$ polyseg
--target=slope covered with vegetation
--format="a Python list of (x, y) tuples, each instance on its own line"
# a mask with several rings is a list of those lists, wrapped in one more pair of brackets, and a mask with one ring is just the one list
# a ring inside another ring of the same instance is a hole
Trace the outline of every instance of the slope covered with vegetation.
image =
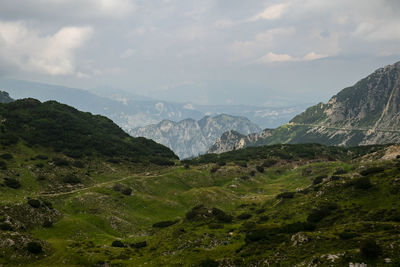
[(178, 159), (171, 150), (150, 140), (143, 138), (132, 138), (111, 121), (105, 117), (79, 111), (71, 107), (54, 101), (50, 101), (42, 103), (34, 99), (24, 99), (5, 104), (0, 104), (0, 143), (3, 145), (10, 145), (15, 144), (21, 141), (25, 143), (29, 146), (38, 146), (51, 148), (74, 158), (79, 158), (92, 155), (100, 155), (108, 157), (124, 158), (134, 161), (140, 162), (157, 161), (163, 161), (171, 159)]
[[(373, 146), (348, 149), (315, 145), (291, 145), (251, 148), (219, 155), (217, 159), (204, 157), (166, 167), (149, 164), (133, 164), (128, 160), (105, 160), (104, 156), (94, 154), (77, 159), (47, 147), (27, 146), (23, 141), (13, 145), (3, 146), (0, 154), (3, 168), (0, 172), (3, 184), (0, 189), (0, 264), (8, 266), (28, 264), (32, 266), (266, 266), (344, 266), (351, 262), (393, 266), (400, 263), (400, 206), (400, 163), (392, 153), (400, 153), (399, 147)], [(386, 160), (389, 150), (392, 156)]]

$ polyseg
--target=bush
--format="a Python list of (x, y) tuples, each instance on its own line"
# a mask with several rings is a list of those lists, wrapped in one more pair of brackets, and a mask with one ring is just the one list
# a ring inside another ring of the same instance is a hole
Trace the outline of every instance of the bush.
[(68, 175), (63, 178), (63, 182), (66, 183), (73, 185), (75, 185), (81, 183), (81, 180), (76, 176), (72, 174), (70, 174)]
[(247, 176), (243, 176), (239, 178), (243, 181), (248, 181), (250, 178)]
[(335, 181), (343, 179), (343, 177), (341, 176), (336, 175), (332, 175), (330, 179), (331, 181)]
[(38, 163), (34, 165), (39, 168), (43, 168), (44, 166), (44, 164), (42, 163)]
[(0, 170), (7, 170), (7, 166), (6, 162), (0, 160)]
[(114, 164), (118, 164), (122, 161), (120, 159), (114, 158), (111, 158), (107, 159), (107, 162)]
[(38, 242), (34, 241), (27, 243), (27, 249), (30, 253), (34, 254), (38, 254), (42, 253), (43, 249), (42, 250), (42, 245)]
[(72, 164), (74, 167), (79, 168), (84, 168), (85, 166), (83, 162), (79, 160), (75, 160)]
[(289, 199), (294, 198), (295, 194), (295, 192), (284, 192), (279, 194), (275, 197), (278, 199)]
[(260, 208), (262, 209), (258, 209), (254, 212), (257, 214), (261, 214), (265, 212), (267, 210), (264, 208)]
[(222, 161), (220, 161), (217, 163), (219, 167), (220, 165), (221, 167), (226, 165), (226, 162)]
[(211, 167), (210, 173), (216, 173), (219, 169), (220, 168), (216, 166), (212, 168)]
[(177, 223), (178, 222), (180, 221), (178, 220), (174, 220), (176, 221), (164, 221), (158, 222), (152, 225), (153, 228), (163, 228), (171, 226)]
[(218, 221), (225, 223), (229, 223), (232, 222), (233, 218), (233, 217), (227, 214), (223, 211), (217, 208), (213, 208), (212, 211), (212, 213)]
[(256, 166), (256, 170), (261, 173), (265, 172), (264, 171), (264, 167), (262, 166)]
[(29, 199), (28, 202), (29, 205), (34, 208), (40, 208), (41, 206), (41, 204), (39, 200), (33, 199)]
[(6, 222), (2, 223), (0, 223), (0, 230), (7, 231), (12, 231), (13, 229), (12, 225)]
[(243, 213), (239, 215), (238, 214), (237, 219), (242, 220), (246, 220), (251, 218), (252, 216), (252, 215), (247, 213)]
[(149, 161), (152, 163), (160, 166), (174, 166), (175, 164), (174, 162), (166, 158), (153, 158)]
[(65, 160), (67, 159), (59, 158), (53, 158), (53, 161), (56, 166), (68, 166), (70, 165), (69, 161)]
[(349, 231), (344, 231), (340, 233), (338, 234), (340, 235), (338, 235), (340, 239), (346, 240), (356, 238), (354, 237), (360, 236), (357, 233)]
[(111, 246), (113, 247), (124, 248), (125, 246), (125, 245), (122, 241), (118, 240), (114, 240), (116, 241), (113, 241)]
[(185, 164), (184, 167), (184, 169), (188, 170), (189, 168), (190, 170), (190, 165), (189, 164)]
[(310, 213), (307, 218), (307, 222), (312, 223), (317, 223), (327, 216), (331, 214), (332, 211), (337, 209), (338, 208), (337, 204), (333, 203), (324, 203), (326, 204), (322, 204), (318, 209), (313, 209)]
[(52, 227), (53, 223), (48, 219), (45, 219), (45, 220), (42, 225), (43, 227), (48, 228)]
[(206, 209), (203, 205), (200, 205), (193, 207), (191, 210), (186, 213), (186, 219), (189, 220), (200, 220), (204, 219), (212, 217), (211, 216), (210, 212), (209, 214), (207, 207)]
[(43, 200), (43, 204), (50, 209), (53, 209), (53, 207), (52, 203), (48, 200)]
[(382, 167), (373, 167), (360, 171), (360, 173), (362, 176), (366, 176), (378, 173), (384, 172), (384, 168)]
[(1, 158), (5, 160), (9, 160), (13, 158), (13, 155), (9, 153), (3, 153), (5, 154), (1, 154), (0, 157)]
[(255, 177), (256, 172), (253, 170), (249, 172), (249, 175), (253, 177), (254, 175)]
[(363, 190), (371, 188), (372, 186), (371, 182), (369, 177), (359, 177), (361, 178), (356, 178), (346, 183), (347, 186), (354, 186), (355, 188)]
[(381, 253), (381, 249), (377, 243), (373, 240), (366, 240), (362, 242), (360, 249), (361, 255), (366, 258), (374, 258), (378, 257)]
[(125, 189), (124, 187), (121, 191), (121, 193), (125, 195), (130, 196), (132, 192), (132, 189), (127, 187)]
[(48, 158), (48, 156), (44, 155), (37, 155), (35, 158), (39, 160), (47, 160)]
[(315, 177), (313, 181), (313, 185), (315, 185), (319, 184), (323, 182), (323, 178), (324, 179), (328, 176), (324, 175), (319, 176)]
[(143, 242), (138, 242), (130, 244), (131, 249), (132, 248), (136, 248), (136, 249), (145, 247), (147, 246), (147, 242), (145, 241), (141, 241)]
[(220, 264), (216, 261), (211, 259), (206, 259), (202, 261), (201, 260), (200, 267), (218, 267), (219, 265)]
[(235, 165), (241, 166), (239, 167), (247, 168), (247, 166), (248, 166), (246, 161), (239, 161), (235, 163), (237, 164)]
[(339, 169), (337, 170), (332, 174), (335, 175), (341, 175), (346, 174), (349, 172), (347, 170), (343, 169)]
[(269, 220), (269, 216), (265, 215), (261, 216), (260, 215), (258, 222), (260, 223), (265, 222)]
[(21, 187), (21, 185), (19, 181), (13, 178), (4, 178), (4, 184), (8, 187), (15, 189), (17, 189)]
[(278, 160), (272, 159), (267, 159), (269, 160), (265, 160), (263, 164), (263, 167), (267, 167), (266, 168), (274, 166), (277, 162), (278, 164)]
[(280, 228), (280, 232), (283, 233), (291, 234), (303, 231), (314, 231), (316, 227), (315, 226), (315, 225), (308, 222), (296, 222), (294, 223), (285, 225)]

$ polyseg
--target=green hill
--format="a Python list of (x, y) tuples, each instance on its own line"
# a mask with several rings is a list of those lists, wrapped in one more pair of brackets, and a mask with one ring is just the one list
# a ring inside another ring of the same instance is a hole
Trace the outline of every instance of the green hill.
[(0, 128), (1, 132), (0, 141), (1, 145), (11, 145), (21, 141), (25, 143), (29, 146), (39, 146), (51, 148), (74, 158), (79, 158), (91, 155), (100, 155), (109, 157), (126, 158), (132, 161), (141, 162), (156, 161), (159, 159), (178, 159), (171, 150), (152, 141), (144, 138), (132, 138), (111, 121), (105, 117), (99, 115), (95, 116), (89, 113), (85, 113), (77, 110), (71, 107), (54, 101), (50, 101), (42, 103), (34, 99), (24, 99), (5, 104), (0, 104)]

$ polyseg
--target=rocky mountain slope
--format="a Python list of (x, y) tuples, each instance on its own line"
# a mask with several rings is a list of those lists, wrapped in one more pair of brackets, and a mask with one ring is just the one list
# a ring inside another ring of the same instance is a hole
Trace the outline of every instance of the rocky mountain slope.
[(228, 130), (234, 130), (241, 133), (246, 134), (258, 132), (261, 130), (258, 126), (246, 118), (242, 117), (237, 117), (223, 114), (213, 117), (207, 116), (198, 121), (192, 119), (188, 119), (177, 122), (166, 120), (161, 121), (160, 123), (143, 127), (130, 130), (129, 133), (133, 136), (142, 136), (153, 140), (170, 148), (181, 158), (186, 158), (205, 153), (208, 147), (223, 133)]
[(242, 136), (225, 134), (209, 149), (209, 153), (219, 153), (235, 148), (268, 144), (283, 143), (319, 143), (329, 145), (351, 146), (372, 144), (395, 143), (400, 142), (400, 62), (377, 70), (372, 74), (358, 82), (354, 86), (346, 88), (330, 99), (328, 103), (321, 103), (311, 107), (291, 120), (290, 123), (276, 129), (263, 131), (260, 136)]
[(8, 103), (13, 101), (13, 100), (9, 95), (7, 92), (1, 91), (0, 92), (0, 103)]

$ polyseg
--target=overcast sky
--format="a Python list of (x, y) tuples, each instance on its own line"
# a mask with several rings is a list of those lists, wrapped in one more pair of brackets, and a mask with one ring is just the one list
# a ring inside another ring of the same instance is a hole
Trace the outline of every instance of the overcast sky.
[(37, 81), (96, 90), (107, 88), (124, 90), (161, 99), (207, 104), (234, 104), (279, 105), (325, 101), (344, 87), (351, 85), (377, 68), (400, 60), (400, 1), (395, 0), (236, 0), (15, 0), (0, 0), (0, 77)]

